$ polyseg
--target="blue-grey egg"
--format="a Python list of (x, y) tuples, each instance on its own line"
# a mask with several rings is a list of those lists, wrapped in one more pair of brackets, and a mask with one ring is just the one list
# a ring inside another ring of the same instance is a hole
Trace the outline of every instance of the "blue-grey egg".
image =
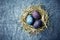
[(26, 19), (26, 23), (30, 25), (32, 25), (34, 21), (33, 17), (31, 16), (33, 15), (28, 15)]

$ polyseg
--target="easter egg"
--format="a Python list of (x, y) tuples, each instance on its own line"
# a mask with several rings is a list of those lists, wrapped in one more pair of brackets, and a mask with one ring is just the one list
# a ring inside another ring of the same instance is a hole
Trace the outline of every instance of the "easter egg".
[(26, 19), (26, 23), (30, 25), (32, 25), (34, 21), (33, 17), (31, 16), (33, 15), (28, 15)]
[(38, 27), (39, 29), (42, 25), (42, 21), (40, 20), (36, 20), (33, 25), (33, 27), (37, 29)]
[(41, 16), (38, 11), (34, 11), (33, 10), (32, 15), (35, 19), (40, 19), (41, 17)]

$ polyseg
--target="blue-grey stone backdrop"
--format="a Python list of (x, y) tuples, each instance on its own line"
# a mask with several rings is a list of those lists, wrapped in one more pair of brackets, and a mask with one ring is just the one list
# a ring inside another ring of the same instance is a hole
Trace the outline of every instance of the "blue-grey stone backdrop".
[[(60, 0), (0, 0), (0, 40), (60, 40)], [(22, 14), (22, 9), (24, 9), (24, 8), (29, 6), (32, 5), (37, 5), (38, 4), (44, 4), (45, 6), (46, 11), (48, 12), (49, 18), (50, 23), (47, 29), (41, 33), (37, 35), (33, 35), (29, 36), (28, 33), (24, 32), (25, 31), (21, 29), (22, 27), (21, 23), (19, 22), (20, 20), (20, 18)]]

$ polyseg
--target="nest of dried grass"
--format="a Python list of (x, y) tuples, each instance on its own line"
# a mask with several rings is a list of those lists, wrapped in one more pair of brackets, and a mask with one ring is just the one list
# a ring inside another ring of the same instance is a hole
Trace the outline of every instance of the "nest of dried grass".
[[(43, 9), (42, 10), (41, 6), (31, 6), (23, 10), (23, 15), (21, 17), (21, 22), (23, 25), (23, 29), (29, 33), (33, 33), (34, 34), (38, 33), (42, 31), (46, 28), (47, 28), (48, 17), (48, 13)], [(33, 28), (33, 26), (32, 25), (28, 25), (26, 22), (26, 18), (29, 13), (35, 10), (36, 10), (40, 13), (40, 15), (43, 17), (41, 19), (43, 23), (43, 26), (42, 27), (37, 29)]]

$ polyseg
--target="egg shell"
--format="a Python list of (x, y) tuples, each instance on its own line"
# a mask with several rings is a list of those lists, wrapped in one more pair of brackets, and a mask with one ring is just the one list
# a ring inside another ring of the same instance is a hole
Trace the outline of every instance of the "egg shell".
[(38, 11), (34, 11), (33, 10), (32, 15), (35, 19), (40, 19), (41, 17), (41, 16)]
[(36, 29), (41, 27), (42, 25), (42, 21), (40, 20), (36, 20), (34, 23), (33, 27), (36, 28)]
[(31, 16), (33, 15), (28, 15), (26, 19), (26, 23), (30, 25), (32, 25), (34, 21), (33, 17)]

